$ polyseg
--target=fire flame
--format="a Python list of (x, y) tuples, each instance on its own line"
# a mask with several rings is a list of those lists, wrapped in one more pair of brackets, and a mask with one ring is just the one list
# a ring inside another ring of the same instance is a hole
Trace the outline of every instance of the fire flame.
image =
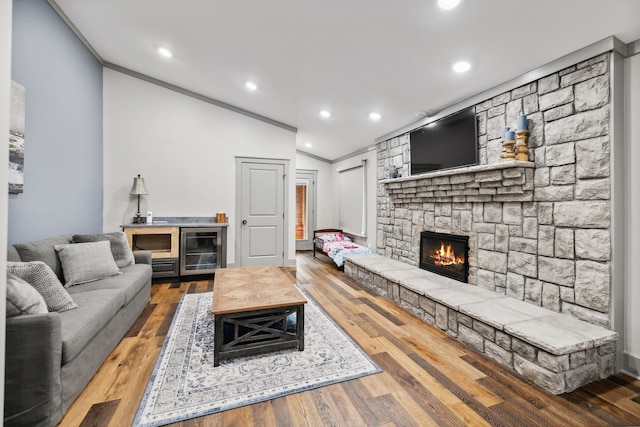
[(440, 249), (435, 249), (432, 253), (433, 264), (437, 266), (448, 266), (460, 264), (464, 264), (465, 260), (464, 257), (460, 257), (455, 254), (453, 249), (451, 245), (445, 245), (443, 241), (441, 244)]

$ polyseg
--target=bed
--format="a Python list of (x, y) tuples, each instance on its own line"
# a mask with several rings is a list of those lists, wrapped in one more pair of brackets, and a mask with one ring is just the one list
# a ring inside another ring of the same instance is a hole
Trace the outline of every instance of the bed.
[(352, 241), (349, 237), (345, 235), (341, 229), (321, 229), (314, 230), (313, 249), (313, 256), (315, 257), (318, 251), (330, 257), (340, 269), (344, 263), (344, 257), (348, 255), (365, 254), (372, 254), (371, 249), (365, 246), (360, 245)]

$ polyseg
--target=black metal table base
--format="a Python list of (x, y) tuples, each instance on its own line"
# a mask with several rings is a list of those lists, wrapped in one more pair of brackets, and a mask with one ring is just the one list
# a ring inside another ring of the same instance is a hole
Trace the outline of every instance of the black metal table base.
[[(214, 349), (214, 366), (219, 366), (220, 360), (262, 353), (291, 348), (296, 348), (300, 351), (304, 351), (304, 304), (291, 306), (235, 313), (215, 314)], [(295, 326), (293, 317), (295, 313)]]

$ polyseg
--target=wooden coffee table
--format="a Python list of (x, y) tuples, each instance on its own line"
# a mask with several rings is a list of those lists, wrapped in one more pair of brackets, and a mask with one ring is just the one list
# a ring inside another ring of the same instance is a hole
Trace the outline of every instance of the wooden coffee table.
[[(243, 356), (284, 349), (297, 347), (299, 351), (304, 351), (304, 305), (308, 301), (294, 285), (291, 278), (279, 268), (274, 266), (258, 266), (256, 267), (228, 268), (216, 270), (215, 274), (212, 307), (212, 312), (215, 316), (214, 345), (214, 366), (218, 366), (221, 359)], [(293, 318), (295, 313), (295, 329)]]

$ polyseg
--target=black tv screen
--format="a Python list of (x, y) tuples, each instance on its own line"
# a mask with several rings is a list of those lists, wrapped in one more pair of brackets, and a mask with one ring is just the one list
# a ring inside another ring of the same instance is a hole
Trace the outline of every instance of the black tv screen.
[(477, 138), (476, 133), (477, 127), (474, 106), (435, 121), (410, 133), (411, 176), (431, 171), (450, 168), (477, 164), (478, 157)]

